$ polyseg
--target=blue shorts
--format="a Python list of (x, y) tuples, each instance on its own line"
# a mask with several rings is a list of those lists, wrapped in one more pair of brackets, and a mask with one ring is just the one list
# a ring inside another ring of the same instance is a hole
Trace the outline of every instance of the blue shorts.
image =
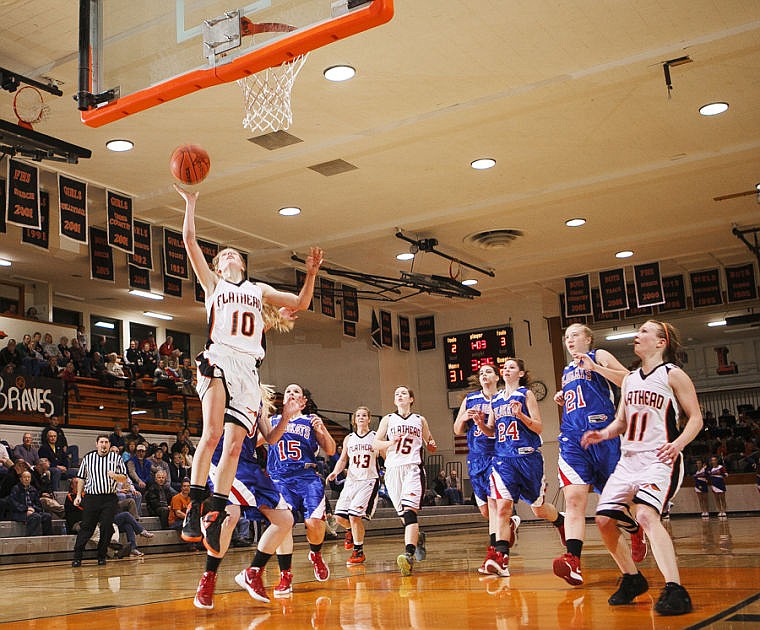
[(281, 479), (273, 479), (275, 486), (295, 513), (300, 513), (305, 518), (324, 519), (326, 507), (324, 489), (324, 483), (321, 477), (312, 471), (304, 471), (306, 473)]
[(521, 499), (535, 507), (543, 505), (546, 488), (543, 457), (539, 451), (519, 457), (502, 458), (494, 457), (490, 477), (490, 497), (494, 499), (510, 499), (515, 502)]
[[(287, 509), (288, 505), (275, 486), (272, 481), (257, 463), (241, 459), (239, 463), (229, 496), (229, 503), (239, 505), (243, 508), (257, 508), (261, 506), (277, 509)], [(209, 483), (212, 493), (217, 472), (217, 466), (212, 462), (209, 474)]]
[(569, 485), (591, 485), (597, 493), (601, 493), (608, 479), (613, 472), (620, 457), (620, 442), (618, 438), (608, 440), (592, 445), (585, 449), (580, 445), (581, 435), (571, 434), (562, 434), (558, 435), (559, 449), (558, 472), (560, 488)]
[(489, 495), (489, 480), (493, 457), (476, 457), (468, 458), (467, 462), (470, 481), (478, 506), (485, 504)]

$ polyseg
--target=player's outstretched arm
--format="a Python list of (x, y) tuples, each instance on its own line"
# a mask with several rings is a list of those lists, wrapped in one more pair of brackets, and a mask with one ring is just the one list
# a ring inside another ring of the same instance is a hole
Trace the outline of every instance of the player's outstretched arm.
[(467, 422), (472, 419), (472, 414), (467, 413), (469, 411), (466, 407), (466, 399), (462, 401), (462, 402), (456, 419), (453, 426), (453, 433), (458, 436), (465, 435), (467, 432)]
[(339, 460), (336, 463), (334, 467), (332, 472), (327, 476), (326, 481), (334, 481), (342, 471), (346, 468), (348, 461), (348, 436), (346, 436), (343, 442), (343, 446)]
[(215, 287), (219, 277), (211, 270), (196, 239), (195, 220), (195, 208), (199, 191), (190, 192), (174, 183), (174, 188), (185, 201), (186, 207), (183, 223), (183, 239), (190, 263), (206, 295), (210, 295)]
[(313, 296), (315, 281), (318, 271), (323, 261), (323, 251), (317, 247), (312, 247), (306, 261), (306, 265), (307, 269), (304, 284), (298, 295), (288, 292), (277, 290), (270, 286), (264, 283), (258, 283), (262, 290), (262, 295), (267, 302), (276, 306), (287, 307), (294, 310), (303, 310), (308, 308)]
[(311, 425), (315, 432), (317, 442), (326, 455), (331, 456), (336, 452), (336, 443), (325, 426), (323, 421), (318, 415), (311, 415)]
[(423, 441), (425, 442), (427, 450), (432, 453), (437, 452), (437, 445), (430, 431), (426, 418), (421, 416), (422, 429), (422, 433)]

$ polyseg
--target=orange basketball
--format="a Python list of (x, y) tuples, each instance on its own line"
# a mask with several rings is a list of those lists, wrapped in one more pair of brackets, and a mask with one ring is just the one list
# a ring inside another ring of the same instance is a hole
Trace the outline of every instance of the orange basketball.
[(207, 152), (201, 146), (190, 144), (186, 144), (178, 147), (173, 151), (170, 161), (170, 169), (174, 177), (183, 183), (192, 185), (197, 184), (204, 180), (210, 169), (210, 158)]

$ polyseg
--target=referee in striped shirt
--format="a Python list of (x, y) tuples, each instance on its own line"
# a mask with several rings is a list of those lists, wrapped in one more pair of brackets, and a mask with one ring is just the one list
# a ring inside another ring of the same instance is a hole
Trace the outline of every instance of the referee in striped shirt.
[(116, 483), (127, 481), (127, 471), (120, 454), (110, 451), (110, 441), (107, 435), (98, 435), (97, 440), (97, 448), (83, 457), (77, 476), (77, 494), (74, 500), (74, 506), (82, 505), (83, 512), (81, 524), (74, 548), (73, 568), (81, 566), (82, 556), (85, 546), (93, 534), (96, 525), (100, 525), (100, 538), (97, 550), (98, 565), (105, 565), (107, 551), (113, 529), (113, 521), (117, 511)]

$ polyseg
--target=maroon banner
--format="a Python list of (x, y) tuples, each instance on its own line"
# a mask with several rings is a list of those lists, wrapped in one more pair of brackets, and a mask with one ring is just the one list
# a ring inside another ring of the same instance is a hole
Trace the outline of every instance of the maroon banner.
[(685, 284), (683, 275), (678, 274), (673, 276), (663, 277), (663, 287), (665, 302), (658, 307), (658, 312), (668, 312), (686, 310), (687, 306)]
[(320, 278), (320, 297), (321, 311), (323, 315), (334, 318), (336, 317), (335, 292), (335, 283), (332, 281), (325, 278)]
[(435, 349), (436, 345), (435, 330), (435, 320), (433, 315), (415, 318), (415, 326), (417, 351), (422, 351)]
[(132, 289), (137, 289), (150, 292), (150, 271), (128, 263), (129, 281), (129, 287)]
[(47, 250), (49, 247), (49, 216), (50, 212), (49, 201), (49, 194), (44, 191), (40, 191), (39, 199), (40, 203), (40, 211), (41, 229), (25, 228), (22, 229), (22, 242), (30, 244)]
[(182, 298), (182, 283), (180, 279), (169, 276), (164, 275), (163, 280), (163, 291), (165, 295), (177, 298)]
[(375, 348), (382, 349), (382, 344), (381, 331), (380, 326), (375, 309), (373, 307), (371, 317), (371, 322), (370, 339), (372, 344)]
[(624, 268), (620, 268), (599, 272), (601, 307), (602, 312), (609, 312), (625, 310), (628, 308), (628, 299), (626, 289)]
[(357, 337), (357, 328), (355, 322), (347, 321), (343, 320), (343, 334), (348, 337), (355, 338)]
[(183, 239), (182, 234), (164, 227), (163, 232), (164, 275), (182, 279), (188, 279), (188, 261)]
[(590, 283), (589, 274), (565, 278), (565, 285), (566, 291), (565, 295), (566, 299), (565, 305), (567, 317), (578, 316), (586, 316), (592, 314), (590, 291)]
[(381, 343), (385, 347), (392, 347), (393, 345), (392, 322), (391, 313), (386, 311), (380, 310)]
[(629, 306), (628, 310), (623, 313), (623, 318), (635, 318), (645, 316), (651, 316), (653, 313), (653, 307), (637, 307), (632, 305), (637, 303), (635, 283), (628, 283), (627, 288)]
[(634, 282), (636, 289), (636, 298), (638, 307), (654, 306), (665, 302), (659, 263), (657, 262), (634, 265)]
[(755, 300), (758, 295), (753, 262), (742, 265), (726, 267), (725, 269), (727, 296), (729, 303), (747, 300)]
[(108, 241), (111, 246), (115, 248), (130, 254), (134, 253), (133, 236), (133, 223), (132, 200), (131, 198), (109, 190), (106, 193), (107, 202), (106, 207), (107, 215)]
[[(218, 243), (198, 239), (198, 243), (206, 261), (211, 269), (211, 267), (214, 259), (220, 250)], [(203, 289), (194, 273), (194, 281), (195, 301), (201, 303), (205, 303), (205, 294)]]
[(152, 247), (152, 235), (150, 223), (134, 220), (133, 223), (133, 246), (134, 250), (132, 254), (128, 255), (128, 263), (153, 272)]
[(58, 181), (59, 217), (59, 234), (77, 242), (86, 244), (88, 232), (87, 201), (87, 184), (59, 174)]
[(6, 214), (6, 181), (0, 178), (0, 233), (7, 233)]
[(719, 268), (715, 268), (703, 271), (690, 273), (693, 307), (697, 308), (721, 305), (723, 303), (720, 285)]
[(583, 316), (575, 316), (569, 317), (566, 315), (565, 294), (561, 293), (559, 297), (560, 301), (560, 312), (561, 328), (564, 329), (573, 324), (587, 324), (587, 317)]
[[(304, 284), (306, 277), (306, 273), (298, 269), (295, 270), (296, 282), (296, 286), (295, 293), (299, 293)], [(314, 301), (313, 298), (310, 302), (307, 310), (314, 312)]]
[(593, 318), (596, 323), (613, 322), (620, 320), (620, 311), (616, 311), (604, 312), (601, 307), (600, 289), (592, 288), (591, 292), (592, 296)]
[(115, 282), (115, 277), (113, 255), (112, 249), (108, 243), (108, 236), (106, 230), (91, 226), (89, 229), (89, 240), (91, 279), (97, 279), (111, 282)]
[(403, 351), (410, 351), (411, 347), (411, 341), (410, 322), (409, 317), (400, 315), (398, 316), (399, 336), (399, 349)]
[(41, 228), (41, 223), (39, 201), (39, 175), (38, 168), (9, 158), (7, 174), (9, 184), (6, 196), (6, 222), (25, 227)]
[(341, 288), (342, 294), (342, 312), (343, 320), (356, 323), (359, 319), (358, 303), (357, 292), (356, 288), (343, 284)]

